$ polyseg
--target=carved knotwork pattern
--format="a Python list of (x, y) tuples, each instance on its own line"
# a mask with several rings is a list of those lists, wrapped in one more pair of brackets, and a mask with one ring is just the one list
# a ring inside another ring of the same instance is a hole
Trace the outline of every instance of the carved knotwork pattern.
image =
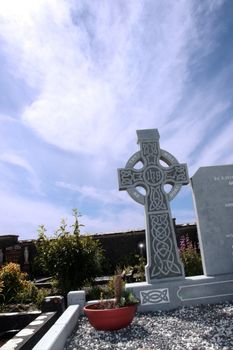
[(150, 142), (152, 143), (147, 142), (146, 143), (142, 143), (142, 154), (143, 156), (146, 160), (146, 164), (149, 165), (153, 165), (157, 164), (159, 154), (159, 150), (158, 145), (156, 142)]
[(148, 196), (148, 211), (151, 212), (161, 210), (167, 210), (167, 204), (164, 193), (162, 191), (160, 187), (152, 187)]
[(182, 274), (182, 269), (180, 264), (177, 260), (177, 256), (175, 248), (175, 243), (172, 238), (172, 230), (170, 222), (168, 213), (161, 214), (153, 214), (149, 215), (150, 225), (151, 239), (152, 243), (151, 246), (153, 261), (151, 268), (151, 278), (162, 278), (168, 276), (178, 276)]
[(186, 167), (179, 164), (180, 165), (174, 166), (173, 166), (171, 170), (168, 171), (166, 175), (166, 179), (167, 181), (171, 180), (176, 183), (182, 182), (180, 183), (187, 181), (187, 176)]
[(147, 291), (141, 291), (141, 304), (154, 304), (169, 303), (170, 301), (169, 296), (169, 292), (168, 288), (163, 288), (165, 289), (158, 289)]
[(134, 171), (131, 169), (121, 169), (120, 174), (120, 180), (121, 186), (126, 187), (126, 188), (129, 186), (134, 186), (137, 182), (141, 181), (141, 182), (143, 181), (142, 177), (142, 173), (135, 171)]

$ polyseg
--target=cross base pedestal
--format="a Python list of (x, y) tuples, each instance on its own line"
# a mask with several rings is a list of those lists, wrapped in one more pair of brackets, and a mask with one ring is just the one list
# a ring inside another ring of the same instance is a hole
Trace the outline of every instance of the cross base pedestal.
[(137, 307), (139, 312), (159, 311), (171, 310), (180, 307), (202, 304), (212, 304), (227, 301), (233, 301), (233, 274), (223, 274), (225, 275), (211, 276), (206, 276), (204, 275), (191, 277), (187, 277), (181, 280), (157, 282), (154, 284), (150, 284), (146, 282), (126, 284), (126, 289), (131, 290), (140, 301), (140, 305)]

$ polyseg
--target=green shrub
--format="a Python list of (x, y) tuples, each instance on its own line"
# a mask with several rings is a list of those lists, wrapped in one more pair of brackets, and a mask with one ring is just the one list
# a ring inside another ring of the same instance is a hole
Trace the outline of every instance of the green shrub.
[(191, 241), (187, 235), (186, 236), (182, 236), (180, 240), (180, 257), (184, 265), (185, 272), (185, 276), (193, 276), (202, 275), (203, 273), (201, 257), (198, 247), (193, 243)]
[(2, 267), (0, 271), (0, 281), (1, 289), (0, 300), (2, 304), (17, 303), (35, 303), (38, 307), (42, 301), (42, 293), (44, 299), (45, 293), (38, 289), (33, 282), (27, 280), (29, 274), (21, 272), (19, 265), (14, 263), (9, 263)]
[(92, 300), (99, 300), (103, 294), (105, 287), (106, 286), (102, 286), (96, 285), (98, 286), (94, 286), (86, 287), (85, 289), (86, 295), (86, 299), (87, 301)]
[(124, 266), (123, 269), (125, 275), (132, 274), (132, 277), (130, 278), (134, 277), (134, 281), (137, 282), (141, 282), (145, 281), (145, 271), (146, 259), (142, 256), (136, 254), (135, 256), (134, 254), (134, 264), (132, 265)]
[(35, 262), (42, 270), (48, 273), (53, 277), (57, 279), (60, 292), (64, 295), (68, 293), (71, 290), (79, 289), (87, 283), (91, 281), (101, 273), (101, 266), (103, 259), (103, 253), (98, 241), (88, 236), (80, 236), (80, 233), (77, 210), (74, 210), (75, 223), (72, 226), (74, 231), (70, 233), (67, 229), (67, 225), (65, 220), (62, 220), (60, 227), (52, 238), (48, 238), (45, 233), (46, 229), (42, 224), (39, 229), (39, 237), (36, 244), (37, 251), (37, 255)]
[(3, 286), (2, 289), (1, 300), (5, 302), (3, 303), (8, 303), (16, 299), (17, 295), (21, 292), (22, 292), (24, 287), (24, 283), (26, 279), (26, 274), (21, 272), (20, 270), (20, 266), (14, 263), (10, 263), (6, 265), (0, 270), (0, 280)]

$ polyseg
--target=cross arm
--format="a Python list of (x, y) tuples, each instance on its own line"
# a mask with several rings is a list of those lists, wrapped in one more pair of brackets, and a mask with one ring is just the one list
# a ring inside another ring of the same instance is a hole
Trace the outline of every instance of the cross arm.
[(119, 190), (125, 190), (139, 186), (143, 184), (143, 180), (142, 173), (141, 171), (128, 168), (120, 168), (122, 169), (118, 169), (118, 174)]
[(184, 162), (183, 164), (176, 164), (171, 166), (166, 170), (165, 171), (165, 182), (172, 185), (176, 184), (185, 185), (189, 183), (189, 178), (187, 166)]

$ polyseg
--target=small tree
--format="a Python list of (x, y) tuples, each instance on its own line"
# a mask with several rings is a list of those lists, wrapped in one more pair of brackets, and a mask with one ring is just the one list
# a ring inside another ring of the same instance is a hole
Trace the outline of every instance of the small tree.
[(98, 276), (101, 271), (101, 266), (103, 258), (103, 253), (98, 241), (94, 240), (88, 236), (80, 236), (80, 225), (78, 221), (79, 216), (77, 210), (73, 210), (75, 221), (72, 226), (73, 230), (72, 232), (68, 232), (66, 221), (62, 220), (59, 228), (51, 239), (46, 236), (46, 228), (42, 225), (39, 229), (39, 237), (36, 244), (37, 250), (37, 256), (34, 262), (44, 271), (48, 273), (56, 279), (61, 293), (65, 294), (71, 290), (78, 289), (88, 282), (92, 281), (94, 277)]

